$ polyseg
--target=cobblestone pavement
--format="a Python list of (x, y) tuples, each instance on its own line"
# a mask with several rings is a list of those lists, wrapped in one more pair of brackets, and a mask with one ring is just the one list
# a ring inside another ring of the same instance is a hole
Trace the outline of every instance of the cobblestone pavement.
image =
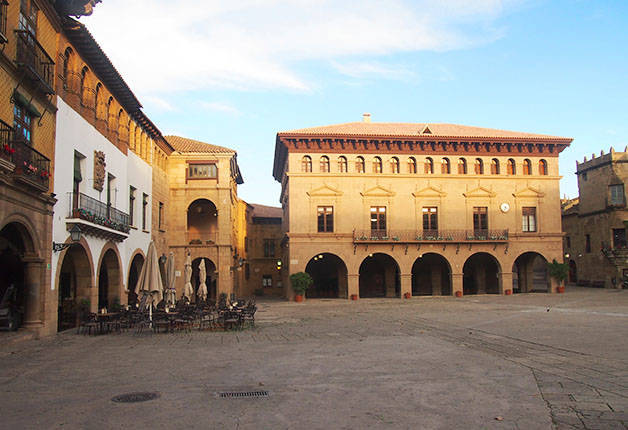
[[(67, 332), (50, 339), (0, 345), (0, 409), (3, 428), (363, 428), (628, 429), (628, 291), (571, 288), (563, 295), (471, 296), (460, 299), (446, 297), (347, 301), (343, 300), (310, 300), (303, 304), (284, 302), (260, 302), (256, 329), (237, 332), (201, 332), (147, 335), (125, 334), (90, 337)], [(116, 404), (109, 400), (115, 395), (139, 391), (157, 391), (162, 397), (146, 403)], [(268, 390), (268, 398), (222, 399), (217, 393)]]

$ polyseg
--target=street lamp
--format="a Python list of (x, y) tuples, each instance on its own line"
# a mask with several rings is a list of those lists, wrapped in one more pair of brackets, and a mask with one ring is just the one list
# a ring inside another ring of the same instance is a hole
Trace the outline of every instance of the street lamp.
[(82, 232), (80, 228), (77, 224), (74, 224), (70, 231), (71, 243), (57, 243), (53, 241), (53, 252), (59, 252), (70, 247), (72, 245), (80, 241)]

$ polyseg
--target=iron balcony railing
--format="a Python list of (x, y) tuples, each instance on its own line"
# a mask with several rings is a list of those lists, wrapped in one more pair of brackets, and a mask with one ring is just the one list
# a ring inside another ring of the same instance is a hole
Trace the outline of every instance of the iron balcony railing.
[(22, 140), (14, 140), (10, 143), (12, 150), (12, 162), (15, 166), (14, 174), (18, 176), (47, 190), (49, 188), (50, 170), (50, 160), (45, 156), (33, 148), (26, 142)]
[(18, 67), (26, 70), (32, 78), (39, 81), (43, 92), (47, 94), (54, 94), (54, 62), (39, 43), (34, 35), (26, 30), (15, 30), (17, 43), (16, 58), (16, 63)]
[(130, 230), (129, 218), (128, 214), (119, 210), (114, 207), (82, 193), (69, 192), (68, 194), (70, 201), (69, 207), (70, 211), (67, 218), (78, 218), (126, 233)]
[(13, 162), (13, 155), (15, 151), (13, 142), (12, 141), (13, 132), (13, 128), (1, 120), (0, 121), (0, 157), (8, 161)]
[(411, 242), (417, 243), (418, 242), (504, 242), (508, 241), (508, 230), (426, 230), (422, 231), (406, 230), (354, 230), (353, 235), (353, 241), (357, 243), (362, 242), (376, 242), (391, 243), (402, 242), (406, 243)]

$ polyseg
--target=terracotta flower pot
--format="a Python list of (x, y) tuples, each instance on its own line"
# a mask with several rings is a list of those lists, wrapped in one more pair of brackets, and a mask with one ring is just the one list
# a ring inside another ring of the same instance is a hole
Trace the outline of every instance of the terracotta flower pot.
[(410, 299), (412, 297), (411, 293), (407, 292), (405, 293), (404, 294), (404, 299)]
[(505, 291), (505, 295), (510, 295), (512, 294), (512, 290), (508, 289), (506, 290)]
[(561, 285), (557, 287), (557, 293), (564, 293), (565, 291), (565, 286), (563, 285)]
[(296, 295), (295, 296), (295, 302), (303, 302), (304, 298), (303, 295), (298, 294)]
[(463, 294), (462, 291), (456, 291), (455, 294), (456, 297), (462, 297)]
[(358, 296), (357, 294), (353, 294), (350, 296), (351, 300), (358, 300)]

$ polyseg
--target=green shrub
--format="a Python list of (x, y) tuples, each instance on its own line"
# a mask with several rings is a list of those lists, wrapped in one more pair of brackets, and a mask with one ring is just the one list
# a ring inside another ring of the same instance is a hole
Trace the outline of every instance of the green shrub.
[(306, 290), (313, 284), (313, 280), (311, 276), (307, 273), (303, 272), (298, 272), (290, 275), (290, 279), (293, 291), (299, 295), (305, 295)]

